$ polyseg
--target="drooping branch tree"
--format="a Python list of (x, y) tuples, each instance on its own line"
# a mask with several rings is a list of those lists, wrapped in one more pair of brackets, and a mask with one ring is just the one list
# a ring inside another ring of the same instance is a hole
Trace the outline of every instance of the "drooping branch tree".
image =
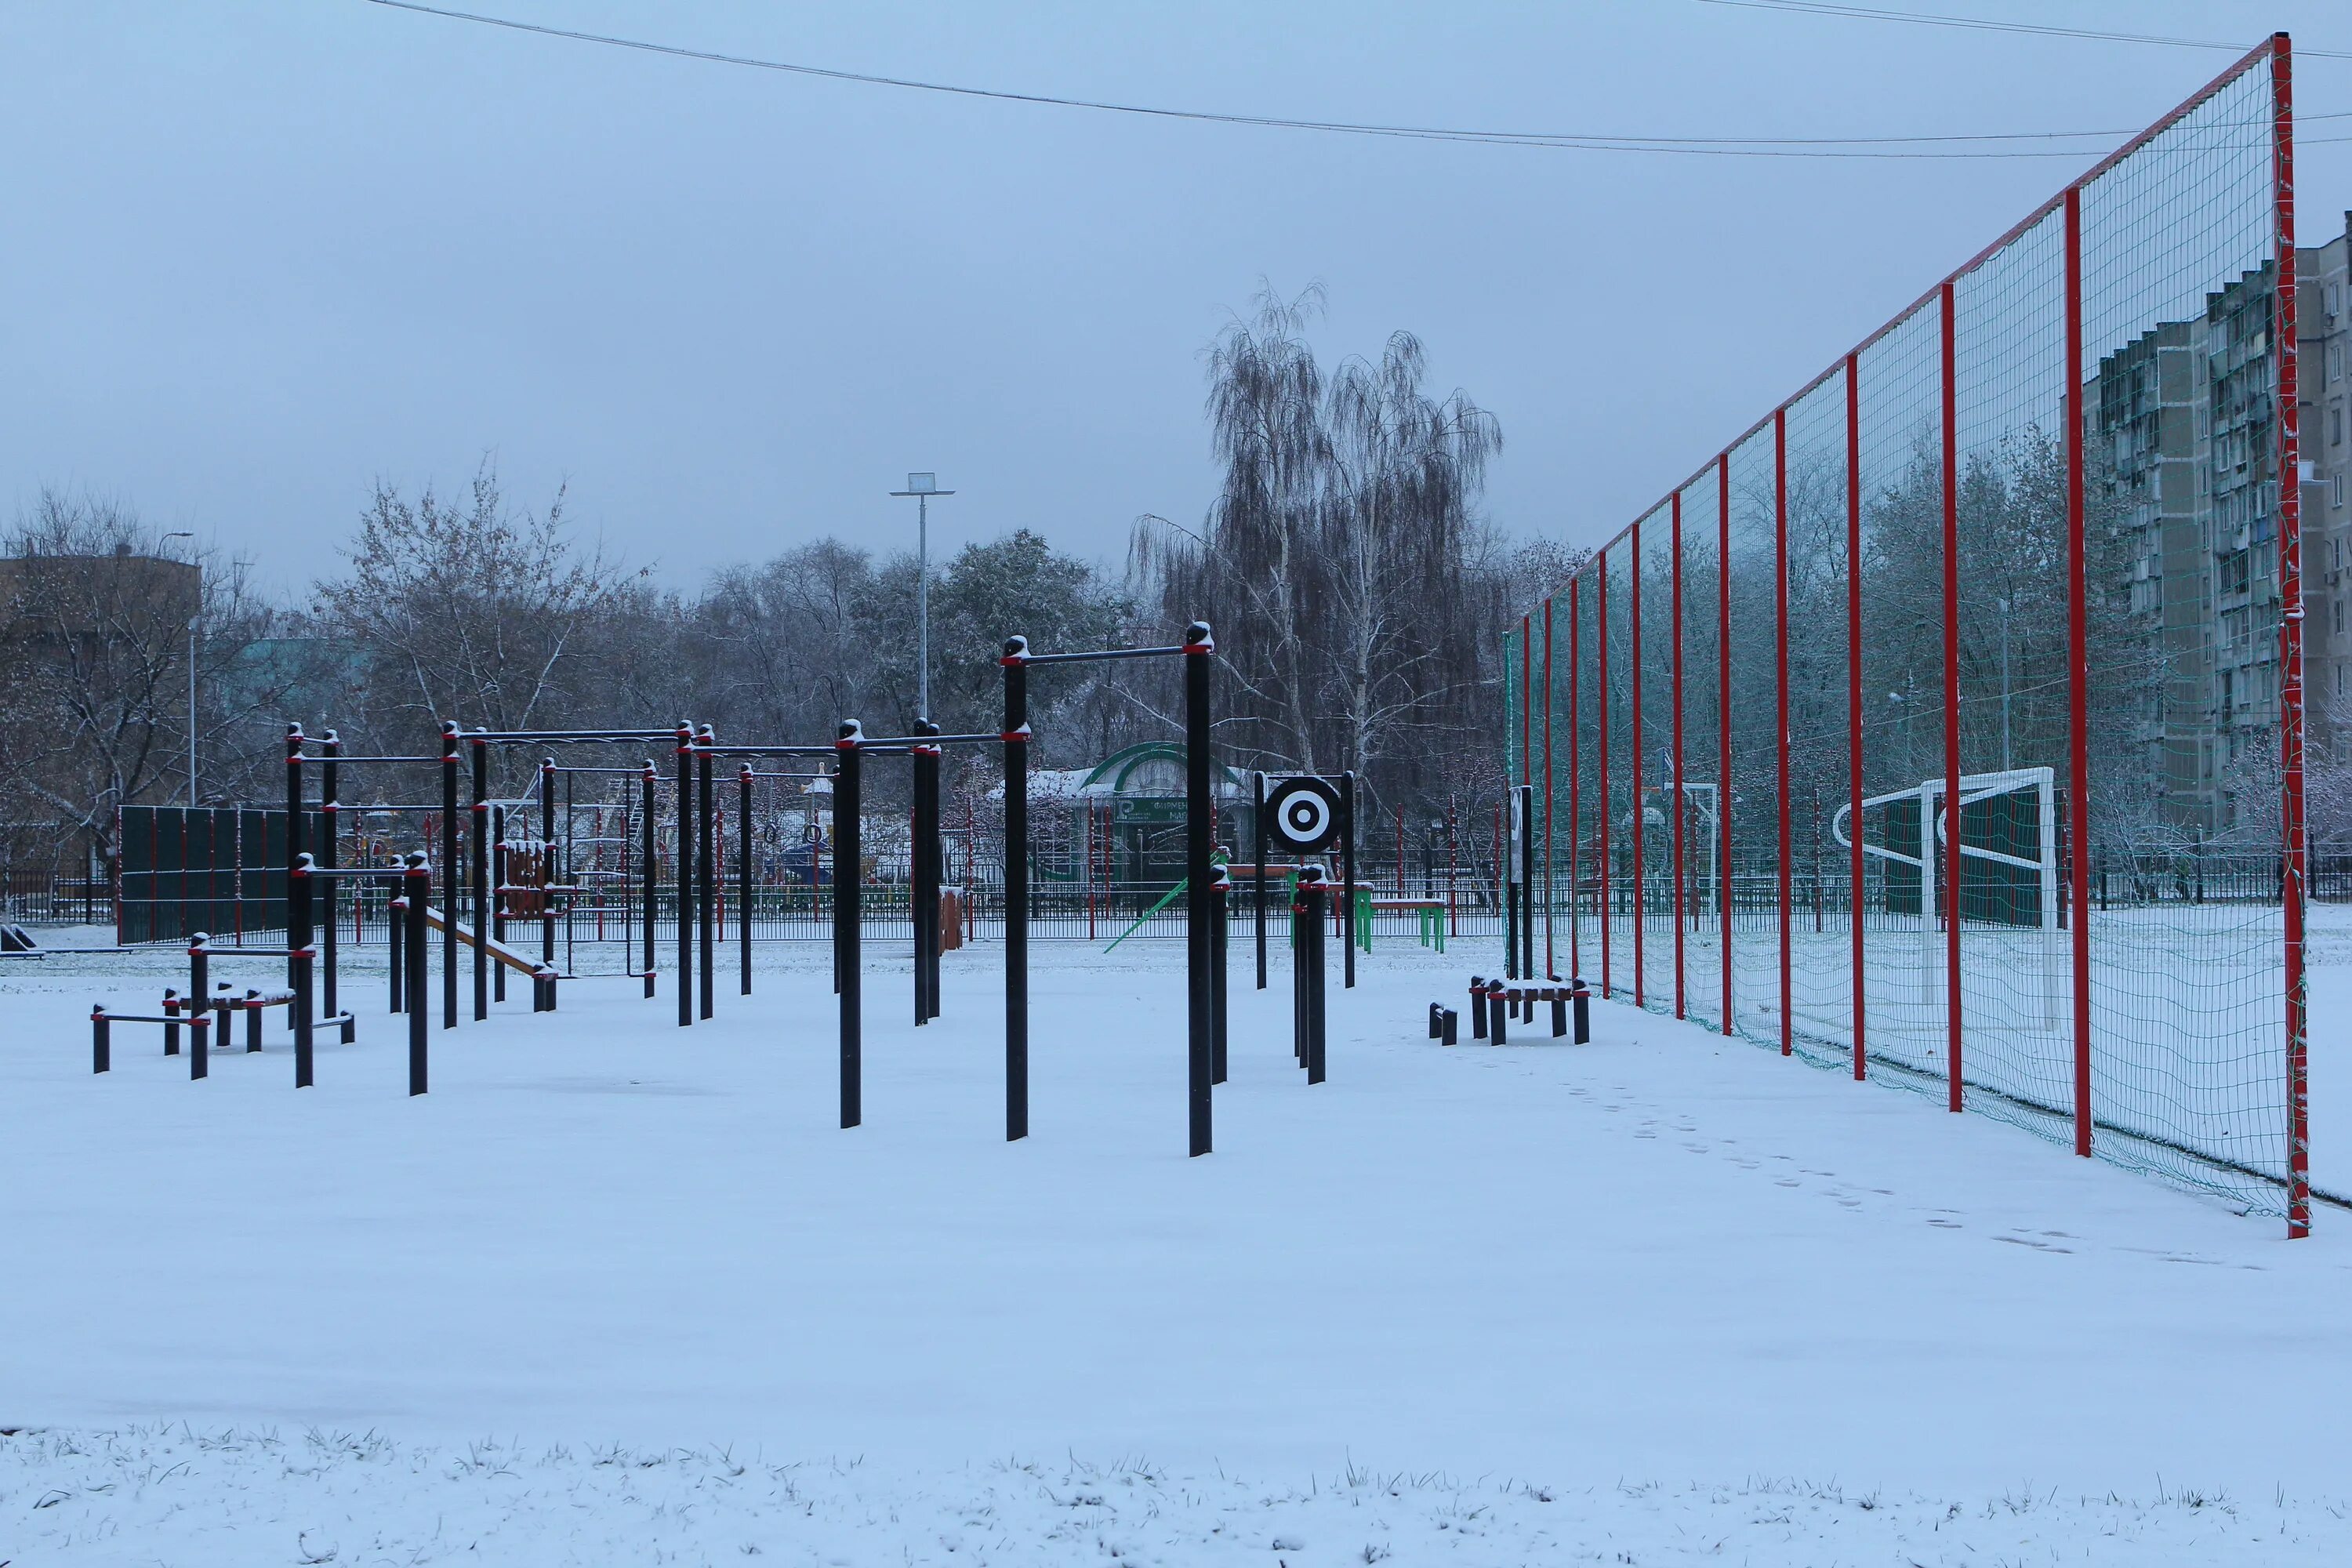
[(1138, 523), (1129, 555), (1143, 597), (1171, 627), (1202, 612), (1214, 620), (1230, 696), (1219, 727), (1240, 766), (1318, 772), (1358, 771), (1370, 795), (1398, 805), (1444, 794), (1461, 753), (1490, 745), (1501, 700), (1495, 664), (1503, 621), (1489, 563), (1496, 554), (1474, 510), (1488, 464), (1502, 445), (1498, 424), (1461, 391), (1437, 398), (1425, 392), (1426, 352), (1412, 333), (1392, 334), (1377, 362), (1350, 358), (1327, 377), (1304, 334), (1323, 303), (1319, 288), (1288, 300), (1262, 291), (1252, 317), (1231, 323), (1210, 349), (1207, 409), (1220, 490), (1199, 533), (1153, 517)]

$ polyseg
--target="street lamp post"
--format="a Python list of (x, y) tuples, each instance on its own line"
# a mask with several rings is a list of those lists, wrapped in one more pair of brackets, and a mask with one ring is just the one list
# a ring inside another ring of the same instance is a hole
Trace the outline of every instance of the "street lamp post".
[[(187, 731), (188, 805), (192, 810), (198, 802), (197, 721), (197, 644), (201, 605), (201, 590), (199, 585), (198, 596), (192, 609), (188, 626), (189, 647), (188, 718)], [(201, 571), (194, 558), (194, 531), (175, 531), (163, 535), (165, 542), (174, 539), (191, 540), (191, 567)]]
[(947, 496), (956, 493), (938, 489), (935, 473), (909, 472), (905, 489), (889, 493), (896, 498), (914, 497), (919, 502), (918, 586), (918, 718), (932, 717), (928, 697), (928, 500), (934, 496)]

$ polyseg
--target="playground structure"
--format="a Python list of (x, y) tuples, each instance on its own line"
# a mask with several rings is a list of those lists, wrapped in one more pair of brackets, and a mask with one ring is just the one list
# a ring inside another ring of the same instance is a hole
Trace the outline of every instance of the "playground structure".
[[(626, 976), (656, 994), (663, 891), (667, 892), (679, 1027), (713, 1018), (725, 888), (734, 898), (739, 992), (749, 995), (761, 827), (754, 799), (761, 782), (800, 786), (803, 854), (787, 858), (815, 913), (820, 888), (830, 888), (842, 1128), (863, 1122), (864, 778), (870, 759), (906, 756), (911, 768), (908, 890), (914, 952), (911, 1006), (918, 1027), (942, 1016), (942, 952), (957, 940), (970, 904), (946, 882), (948, 829), (940, 800), (941, 761), (950, 749), (996, 747), (1003, 761), (1004, 1136), (1013, 1142), (1029, 1133), (1029, 679), (1034, 669), (1106, 661), (1173, 658), (1182, 669), (1185, 876), (1160, 901), (1181, 900), (1187, 940), (1185, 1030), (1187, 1152), (1197, 1157), (1213, 1149), (1213, 1089), (1227, 1077), (1225, 960), (1233, 881), (1219, 847), (1210, 723), (1214, 644), (1208, 623), (1194, 621), (1175, 645), (1038, 652), (1013, 636), (1000, 657), (1004, 721), (996, 733), (948, 734), (925, 719), (902, 736), (871, 736), (852, 718), (822, 743), (723, 740), (709, 723), (584, 731), (470, 731), (445, 721), (434, 753), (373, 757), (347, 754), (332, 729), (314, 739), (288, 724), (284, 811), (268, 815), (259, 836), (282, 856), (284, 944), (221, 946), (199, 931), (189, 941), (192, 984), (153, 1014), (94, 1008), (95, 1060), (108, 1063), (113, 1025), (155, 1022), (176, 1055), (180, 1026), (202, 1016), (207, 1033), (192, 1076), (226, 1043), (228, 1013), (247, 1013), (248, 1045), (258, 1046), (264, 1009), (282, 1009), (294, 1043), (296, 1087), (314, 1083), (317, 1030), (331, 1026), (353, 1044), (358, 1019), (341, 1006), (341, 934), (347, 913), (356, 940), (373, 910), (388, 942), (386, 1006), (408, 1023), (411, 1094), (425, 1093), (434, 1002), (442, 1031), (489, 1020), (511, 974), (529, 980), (532, 1012), (555, 1012), (562, 981), (579, 976), (572, 919), (582, 905), (618, 924)], [(1354, 879), (1354, 778), (1331, 784), (1316, 839), (1292, 834), (1294, 847), (1337, 846), (1344, 876), (1327, 882), (1315, 864), (1275, 867), (1262, 847), (1252, 868), (1260, 986), (1264, 986), (1268, 874), (1290, 871), (1301, 1027), (1298, 1057), (1312, 1083), (1324, 1081), (1322, 952), (1327, 922), (1339, 930), (1348, 986), (1372, 914)], [(285, 963), (285, 984), (215, 998), (206, 966), (224, 952)], [(567, 749), (655, 749), (667, 743), (674, 759), (665, 822), (656, 763), (558, 762)], [(348, 769), (383, 769), (420, 799), (358, 805), (342, 799)], [(715, 766), (736, 762), (731, 879), (728, 879)], [(537, 753), (520, 794), (493, 791), (501, 754)], [(762, 772), (755, 763), (785, 760), (811, 766)], [(461, 976), (470, 969), (472, 1008), (461, 1008)], [(538, 952), (515, 935), (536, 924)], [(376, 830), (362, 850), (361, 816)], [(428, 961), (438, 946), (438, 986)]]

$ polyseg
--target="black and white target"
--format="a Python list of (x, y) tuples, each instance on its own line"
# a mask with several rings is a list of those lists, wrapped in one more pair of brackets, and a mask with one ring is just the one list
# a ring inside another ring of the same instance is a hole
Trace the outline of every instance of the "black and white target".
[(1267, 796), (1272, 837), (1288, 850), (1304, 854), (1322, 849), (1336, 838), (1339, 826), (1339, 804), (1338, 791), (1323, 778), (1303, 775), (1285, 779)]

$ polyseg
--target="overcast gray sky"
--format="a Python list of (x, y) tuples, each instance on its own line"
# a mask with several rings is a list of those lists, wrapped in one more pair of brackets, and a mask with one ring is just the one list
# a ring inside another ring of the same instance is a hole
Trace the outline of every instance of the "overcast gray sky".
[[(885, 494), (919, 468), (961, 493), (933, 510), (940, 548), (1028, 524), (1065, 547), (1113, 561), (1137, 513), (1197, 520), (1211, 496), (1201, 351), (1259, 285), (1328, 287), (1324, 351), (1372, 353), (1396, 327), (1423, 335), (1441, 389), (1460, 386), (1499, 416), (1507, 437), (1486, 508), (1508, 530), (1594, 542), (2094, 157), (1924, 161), (1723, 158), (1464, 145), (1156, 121), (823, 81), (500, 31), (346, 0), (11, 0), (0, 9), (1, 211), (0, 505), (24, 506), (46, 485), (97, 490), (257, 560), (281, 587), (328, 570), (373, 479), (457, 489), (491, 451), (514, 497), (536, 505), (568, 479), (575, 519), (674, 584), (832, 531), (877, 547), (911, 541), (912, 515)], [(1063, 95), (1288, 117), (1666, 135), (1887, 135), (2137, 127), (2225, 66), (2222, 53), (1924, 26), (1674, 0), (1583, 5), (1261, 3), (793, 5), (741, 0), (448, 0), (461, 10), (835, 68)], [(2284, 26), (2305, 47), (2352, 50), (2352, 8), (2337, 4), (1936, 4), (1912, 9), (2245, 41)], [(2352, 191), (2350, 119), (2305, 122), (2299, 193), (2306, 238), (2336, 228)], [(2352, 60), (2304, 61), (2298, 110), (2352, 111)]]

